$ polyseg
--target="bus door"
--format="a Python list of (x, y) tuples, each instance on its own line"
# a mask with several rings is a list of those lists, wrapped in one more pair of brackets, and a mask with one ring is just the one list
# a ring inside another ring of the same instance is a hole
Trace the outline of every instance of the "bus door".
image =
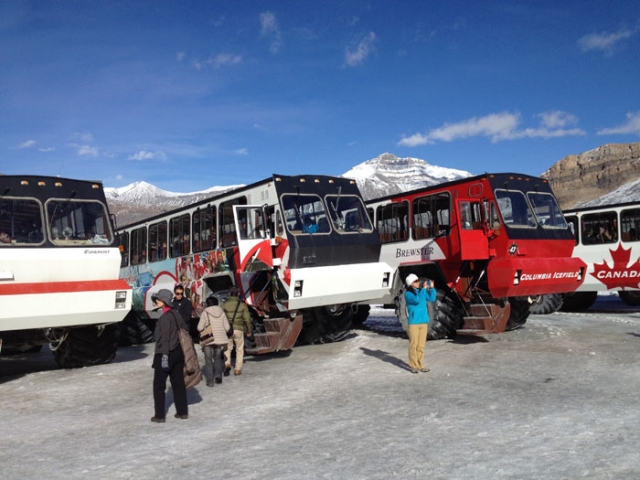
[(265, 212), (262, 206), (242, 205), (233, 205), (235, 223), (237, 235), (237, 243), (240, 259), (242, 271), (250, 271), (271, 270), (273, 267), (273, 257), (267, 221)]
[(481, 212), (481, 201), (457, 200), (458, 229), (460, 238), (460, 244), (461, 260), (480, 260), (489, 258), (488, 238), (483, 228), (483, 224)]

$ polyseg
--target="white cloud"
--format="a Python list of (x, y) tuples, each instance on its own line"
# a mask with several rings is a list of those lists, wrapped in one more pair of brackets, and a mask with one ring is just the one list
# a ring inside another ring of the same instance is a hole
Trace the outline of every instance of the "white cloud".
[(191, 66), (197, 70), (201, 70), (205, 66), (212, 65), (216, 68), (229, 65), (236, 65), (242, 62), (242, 56), (229, 53), (219, 53), (218, 55), (212, 56), (205, 60), (195, 59), (191, 60)]
[(71, 140), (75, 142), (83, 143), (87, 144), (89, 143), (93, 143), (94, 139), (93, 135), (91, 133), (87, 132), (84, 133), (76, 132), (71, 135)]
[(283, 45), (281, 34), (278, 22), (275, 16), (272, 12), (268, 11), (260, 14), (261, 35), (271, 37), (271, 43), (268, 50), (273, 54), (277, 54)]
[(238, 155), (248, 155), (248, 149), (246, 148), (242, 148), (240, 149), (236, 149), (234, 153)]
[(119, 181), (123, 179), (123, 175), (122, 174), (118, 174), (115, 176), (116, 180), (120, 180)]
[(135, 160), (142, 161), (158, 159), (163, 160), (167, 158), (166, 154), (162, 151), (158, 150), (154, 152), (143, 150), (141, 150), (133, 154), (127, 158), (130, 160)]
[(98, 155), (98, 148), (90, 145), (71, 145), (74, 146), (77, 150), (77, 154), (80, 156), (90, 156), (97, 157)]
[(55, 147), (42, 147), (44, 148), (39, 148), (38, 151), (43, 152), (50, 152), (55, 150)]
[(19, 145), (17, 148), (20, 149), (25, 149), (33, 147), (36, 143), (35, 140), (27, 140)]
[(608, 128), (603, 129), (597, 132), (598, 135), (615, 134), (636, 134), (640, 135), (640, 112), (631, 112), (626, 114), (627, 121), (619, 126)]
[(577, 124), (578, 120), (576, 116), (572, 114), (566, 112), (560, 111), (553, 111), (549, 112), (544, 112), (536, 115), (541, 118), (541, 123), (543, 127), (548, 128), (561, 128), (565, 127), (569, 125), (573, 125)]
[(345, 64), (352, 67), (362, 64), (365, 59), (371, 54), (374, 48), (374, 43), (376, 40), (376, 36), (374, 32), (370, 32), (352, 49), (348, 47), (345, 50)]
[(186, 55), (185, 52), (179, 52), (176, 54), (176, 58), (178, 62), (180, 62), (184, 59)]
[(491, 114), (481, 117), (476, 117), (456, 123), (443, 125), (424, 134), (418, 133), (404, 137), (399, 141), (397, 145), (411, 147), (442, 142), (449, 142), (463, 138), (476, 137), (487, 137), (494, 143), (505, 140), (512, 140), (524, 138), (554, 138), (567, 136), (584, 135), (584, 131), (578, 128), (568, 129), (562, 128), (568, 125), (577, 123), (577, 118), (569, 113), (557, 111), (545, 112), (537, 115), (541, 120), (539, 128), (532, 128), (518, 129), (521, 122), (520, 114), (505, 112)]
[(594, 50), (604, 51), (607, 54), (611, 54), (615, 46), (622, 40), (629, 38), (634, 35), (636, 31), (627, 29), (623, 29), (613, 33), (595, 33), (586, 35), (578, 39), (578, 44), (583, 52)]
[(217, 55), (212, 59), (213, 65), (217, 68), (224, 65), (235, 65), (241, 63), (242, 59), (241, 55), (236, 55), (229, 53), (221, 53)]

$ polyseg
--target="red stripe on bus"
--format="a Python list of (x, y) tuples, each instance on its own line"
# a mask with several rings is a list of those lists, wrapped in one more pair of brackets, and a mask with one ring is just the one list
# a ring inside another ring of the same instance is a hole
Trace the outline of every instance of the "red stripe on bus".
[(112, 290), (130, 290), (129, 285), (123, 280), (120, 279), (116, 280), (80, 281), (66, 282), (32, 283), (4, 284), (0, 282), (0, 295), (15, 295), (38, 294), (65, 293), (73, 293), (90, 292)]

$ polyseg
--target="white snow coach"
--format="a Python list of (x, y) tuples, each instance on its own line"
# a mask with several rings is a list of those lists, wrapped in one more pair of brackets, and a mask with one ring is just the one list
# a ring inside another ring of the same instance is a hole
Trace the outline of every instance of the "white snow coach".
[(116, 244), (101, 183), (53, 177), (33, 176), (0, 176), (0, 344), (3, 353), (40, 349), (43, 344), (49, 343), (57, 363), (65, 369), (109, 362), (115, 357), (117, 323), (122, 320), (131, 307), (131, 289), (119, 276), (120, 252)]
[(257, 354), (290, 349), (296, 342), (309, 343), (337, 341), (349, 334), (353, 314), (357, 309), (357, 303), (380, 297), (388, 293), (392, 268), (379, 260), (380, 241), (370, 221), (355, 181), (338, 177), (275, 175), (270, 178), (118, 229), (118, 240), (123, 251), (121, 276), (134, 288), (133, 309), (125, 321), (131, 344), (148, 341), (157, 315), (151, 300), (152, 294), (163, 288), (173, 289), (176, 284), (182, 284), (196, 311), (200, 312), (208, 296), (213, 295), (223, 298), (232, 286), (238, 287), (254, 318), (255, 345), (246, 345), (247, 352)]

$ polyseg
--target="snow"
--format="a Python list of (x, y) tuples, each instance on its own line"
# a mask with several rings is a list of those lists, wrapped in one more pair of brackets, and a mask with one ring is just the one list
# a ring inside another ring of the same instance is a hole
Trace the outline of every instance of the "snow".
[(281, 354), (247, 358), (242, 375), (226, 377), (222, 384), (210, 389), (202, 384), (189, 391), (189, 420), (174, 419), (175, 407), (170, 404), (165, 425), (148, 421), (153, 414), (151, 385), (153, 344), (120, 349), (113, 364), (75, 370), (56, 370), (49, 352), (0, 358), (0, 391), (2, 435), (0, 457), (3, 478), (77, 478), (108, 479), (212, 478), (264, 479), (339, 478), (359, 479), (424, 478), (486, 479), (503, 478), (637, 478), (640, 474), (639, 440), (640, 418), (637, 414), (637, 386), (640, 380), (639, 356), (640, 310), (624, 308), (616, 296), (600, 297), (589, 313), (532, 316), (521, 330), (497, 335), (427, 343), (427, 360), (431, 373), (410, 374), (406, 362), (407, 342), (391, 311), (374, 309), (365, 330), (357, 330), (341, 343), (293, 348), (289, 356)]

